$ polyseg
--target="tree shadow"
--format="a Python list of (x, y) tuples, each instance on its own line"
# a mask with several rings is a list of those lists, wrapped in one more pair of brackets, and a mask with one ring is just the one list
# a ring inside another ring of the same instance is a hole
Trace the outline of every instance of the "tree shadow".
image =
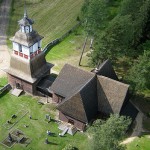
[(146, 117), (150, 111), (150, 97), (145, 97), (145, 96), (141, 94), (137, 94), (133, 96), (131, 100), (138, 108), (139, 110), (145, 114), (146, 114)]

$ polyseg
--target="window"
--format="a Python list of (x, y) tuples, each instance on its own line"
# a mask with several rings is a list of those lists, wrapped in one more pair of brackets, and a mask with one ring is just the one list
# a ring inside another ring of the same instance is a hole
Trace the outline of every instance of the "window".
[(74, 125), (74, 121), (70, 119), (69, 118), (68, 123), (69, 123), (73, 125)]
[(19, 52), (22, 52), (22, 45), (19, 45)]
[(21, 88), (21, 85), (18, 83), (16, 83), (16, 88), (19, 89)]

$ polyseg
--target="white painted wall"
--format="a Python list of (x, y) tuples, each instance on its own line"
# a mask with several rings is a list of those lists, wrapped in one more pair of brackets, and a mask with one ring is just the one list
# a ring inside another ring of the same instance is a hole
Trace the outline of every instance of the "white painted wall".
[(28, 49), (30, 49), (30, 53), (33, 53), (33, 46), (32, 46)]
[(40, 49), (42, 45), (42, 41), (41, 39), (38, 43), (38, 47), (40, 47)]
[(22, 53), (29, 56), (29, 48), (25, 46), (22, 46)]
[(33, 47), (33, 52), (37, 51), (38, 49), (38, 42), (34, 44)]
[(13, 50), (18, 51), (19, 51), (19, 44), (14, 42), (13, 43)]
[(28, 33), (29, 33), (30, 29), (29, 26), (25, 26), (25, 32)]
[(21, 26), (21, 30), (24, 34), (24, 31), (25, 33), (24, 26)]
[(32, 32), (32, 25), (30, 25), (30, 32)]

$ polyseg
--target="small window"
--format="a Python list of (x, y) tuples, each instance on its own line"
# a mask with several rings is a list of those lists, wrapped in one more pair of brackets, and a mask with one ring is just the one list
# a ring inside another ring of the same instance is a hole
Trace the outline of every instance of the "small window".
[(22, 52), (22, 45), (19, 45), (19, 52)]
[(21, 88), (21, 85), (18, 83), (16, 83), (16, 88), (19, 89)]

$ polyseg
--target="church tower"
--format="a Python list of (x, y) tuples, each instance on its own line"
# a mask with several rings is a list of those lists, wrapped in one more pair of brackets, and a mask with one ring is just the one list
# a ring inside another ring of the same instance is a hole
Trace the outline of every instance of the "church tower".
[(16, 32), (14, 37), (12, 38), (11, 39), (13, 47), (13, 51), (11, 56), (10, 65), (10, 66), (6, 71), (8, 75), (8, 80), (12, 87), (14, 89), (18, 88), (32, 94), (36, 94), (36, 87), (39, 81), (44, 77), (50, 74), (50, 69), (52, 68), (52, 64), (47, 63), (45, 59), (45, 54), (42, 50), (41, 45), (42, 47), (42, 41), (43, 37), (36, 32), (33, 28), (32, 26), (34, 22), (28, 17), (27, 12), (25, 7), (23, 18), (19, 21), (18, 22), (20, 30)]

